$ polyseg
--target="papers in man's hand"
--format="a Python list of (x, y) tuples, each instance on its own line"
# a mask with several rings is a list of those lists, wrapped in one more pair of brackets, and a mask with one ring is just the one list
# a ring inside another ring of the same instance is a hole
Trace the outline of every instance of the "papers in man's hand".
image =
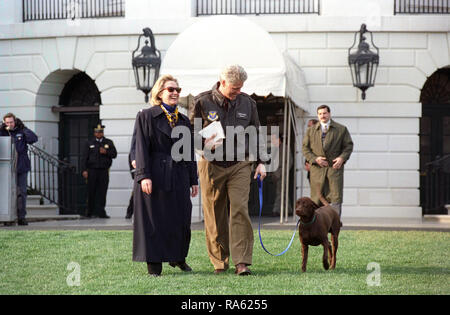
[(222, 140), (225, 139), (225, 135), (221, 124), (219, 121), (214, 121), (206, 127), (199, 131), (199, 134), (204, 138), (209, 138), (216, 134), (215, 138), (212, 140), (216, 143), (222, 143)]

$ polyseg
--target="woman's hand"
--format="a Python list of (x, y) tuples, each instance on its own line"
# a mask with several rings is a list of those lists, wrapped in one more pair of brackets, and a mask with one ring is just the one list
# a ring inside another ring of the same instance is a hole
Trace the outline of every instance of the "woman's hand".
[(196, 197), (198, 193), (199, 190), (198, 185), (194, 185), (192, 186), (191, 187), (191, 197)]
[(141, 188), (143, 192), (149, 195), (152, 191), (152, 181), (149, 179), (143, 179), (141, 182)]

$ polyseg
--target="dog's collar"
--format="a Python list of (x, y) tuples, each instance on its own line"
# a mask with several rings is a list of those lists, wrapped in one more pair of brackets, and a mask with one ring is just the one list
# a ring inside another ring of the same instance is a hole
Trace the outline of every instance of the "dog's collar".
[(307, 223), (300, 221), (302, 220), (299, 220), (301, 225), (306, 226), (310, 225), (314, 223), (316, 219), (316, 214), (314, 214), (313, 219), (309, 222), (305, 222)]

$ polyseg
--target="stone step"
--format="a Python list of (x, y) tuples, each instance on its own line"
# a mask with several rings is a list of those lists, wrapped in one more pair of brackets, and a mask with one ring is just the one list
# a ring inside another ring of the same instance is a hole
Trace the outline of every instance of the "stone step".
[[(79, 215), (60, 215), (58, 206), (49, 202), (49, 201), (43, 198), (39, 195), (27, 195), (27, 205), (26, 209), (27, 211), (26, 220), (30, 222), (50, 221), (71, 220), (78, 220), (82, 217)], [(42, 201), (45, 204), (41, 204)]]
[(38, 195), (27, 195), (27, 206), (28, 206), (40, 205), (42, 196)]
[(48, 215), (32, 214), (28, 215), (27, 213), (26, 220), (29, 222), (51, 221), (71, 220), (78, 220), (81, 218), (80, 215)]
[(450, 223), (450, 215), (424, 215), (424, 221), (429, 221), (443, 223)]
[(29, 217), (33, 215), (40, 215), (55, 216), (59, 215), (59, 207), (53, 204), (41, 205), (28, 205), (28, 203), (26, 209), (27, 213), (27, 217)]

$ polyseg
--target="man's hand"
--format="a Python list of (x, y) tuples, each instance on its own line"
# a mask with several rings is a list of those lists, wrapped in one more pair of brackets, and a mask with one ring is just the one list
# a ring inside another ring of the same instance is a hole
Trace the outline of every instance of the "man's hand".
[(217, 134), (213, 134), (211, 137), (207, 138), (206, 138), (204, 143), (205, 145), (205, 149), (212, 150), (216, 148), (216, 146), (218, 146), (222, 145), (223, 141), (217, 141), (219, 142), (214, 141), (214, 137), (215, 138)]
[(328, 167), (328, 163), (325, 157), (318, 156), (320, 157), (316, 158), (316, 160), (315, 160), (317, 164), (321, 167)]
[(260, 163), (257, 167), (255, 171), (254, 179), (257, 179), (258, 174), (260, 175), (260, 179), (263, 180), (266, 176), (266, 169), (264, 164)]
[(82, 174), (82, 175), (86, 180), (88, 177), (88, 171), (83, 171)]
[(342, 166), (344, 161), (343, 160), (341, 157), (337, 157), (337, 158), (333, 160), (333, 169), (340, 169)]
[(142, 191), (148, 195), (151, 194), (152, 190), (152, 181), (149, 179), (143, 179), (141, 182), (141, 187)]
[(98, 149), (100, 149), (100, 153), (103, 154), (107, 154), (107, 150), (105, 148), (101, 147)]
[(310, 171), (310, 167), (311, 167), (309, 163), (306, 161), (305, 162), (305, 170), (309, 172)]
[(191, 197), (196, 197), (198, 193), (199, 190), (198, 185), (194, 185), (192, 186), (191, 187)]

